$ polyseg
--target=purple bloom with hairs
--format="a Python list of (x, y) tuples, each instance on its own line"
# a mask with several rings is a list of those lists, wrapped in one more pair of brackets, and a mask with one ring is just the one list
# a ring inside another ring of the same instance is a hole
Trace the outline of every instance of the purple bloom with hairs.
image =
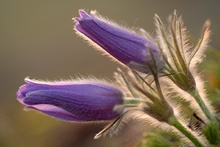
[(112, 120), (120, 115), (120, 111), (114, 111), (113, 108), (117, 105), (123, 104), (123, 95), (121, 91), (117, 88), (115, 86), (111, 85), (106, 82), (94, 81), (71, 81), (49, 82), (44, 82), (33, 80), (25, 79), (26, 84), (22, 85), (19, 89), (17, 93), (17, 100), (21, 103), (25, 105), (26, 107), (34, 109), (42, 112), (49, 115), (63, 120), (84, 122), (91, 121), (108, 120)]
[(162, 59), (160, 50), (156, 44), (145, 36), (134, 32), (124, 28), (112, 23), (107, 20), (100, 17), (95, 11), (91, 11), (89, 15), (83, 10), (79, 10), (80, 17), (74, 18), (75, 22), (76, 20), (75, 30), (81, 34), (86, 39), (91, 41), (100, 47), (102, 51), (106, 52), (119, 61), (125, 65), (133, 69), (146, 73), (150, 73), (150, 68), (158, 71), (162, 69), (164, 63)]

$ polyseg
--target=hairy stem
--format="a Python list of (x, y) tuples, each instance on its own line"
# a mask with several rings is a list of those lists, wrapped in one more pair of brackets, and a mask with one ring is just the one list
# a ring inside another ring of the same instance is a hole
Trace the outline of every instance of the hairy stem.
[(193, 135), (195, 134), (192, 134), (190, 130), (181, 124), (177, 118), (173, 117), (169, 119), (169, 123), (177, 129), (183, 134), (197, 147), (204, 147), (204, 146), (197, 137)]
[(214, 121), (215, 121), (215, 118), (206, 105), (202, 99), (197, 89), (194, 90), (190, 92), (189, 92), (195, 99), (206, 116), (209, 120)]

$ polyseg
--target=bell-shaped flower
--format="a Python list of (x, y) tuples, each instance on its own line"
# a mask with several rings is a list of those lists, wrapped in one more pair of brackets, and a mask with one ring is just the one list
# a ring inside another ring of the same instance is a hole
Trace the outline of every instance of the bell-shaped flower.
[(113, 111), (115, 106), (123, 104), (123, 94), (119, 89), (112, 85), (106, 82), (101, 82), (96, 80), (92, 81), (67, 81), (51, 82), (47, 82), (32, 80), (26, 78), (25, 80), (26, 84), (22, 85), (19, 89), (17, 93), (17, 100), (28, 108), (31, 108), (37, 110), (54, 117), (64, 120), (84, 122), (88, 121), (111, 120), (119, 116), (122, 110)]
[(152, 69), (157, 71), (162, 69), (164, 63), (161, 54), (160, 50), (154, 41), (153, 41), (144, 35), (139, 34), (131, 30), (126, 29), (103, 18), (99, 16), (95, 11), (91, 11), (90, 15), (83, 10), (79, 10), (80, 17), (74, 18), (76, 22), (75, 29), (78, 33), (86, 39), (95, 44), (99, 46), (97, 47), (102, 49), (100, 50), (106, 52), (112, 57), (116, 59), (121, 63), (131, 68), (139, 71), (145, 73), (151, 73)]

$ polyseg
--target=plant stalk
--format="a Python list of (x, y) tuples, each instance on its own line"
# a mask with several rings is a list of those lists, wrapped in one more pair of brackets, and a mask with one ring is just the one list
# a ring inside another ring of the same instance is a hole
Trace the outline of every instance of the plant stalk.
[(197, 147), (204, 147), (204, 146), (200, 141), (198, 138), (191, 133), (189, 129), (182, 125), (177, 118), (173, 117), (169, 119), (169, 123), (177, 129), (183, 134)]
[(194, 90), (188, 93), (190, 94), (194, 97), (197, 102), (202, 110), (206, 116), (210, 121), (216, 121), (216, 120), (212, 113), (211, 113), (206, 105), (202, 99), (197, 89)]

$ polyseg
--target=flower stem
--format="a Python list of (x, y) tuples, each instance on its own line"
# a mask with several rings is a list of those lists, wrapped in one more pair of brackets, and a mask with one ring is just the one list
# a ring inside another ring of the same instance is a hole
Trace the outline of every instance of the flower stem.
[(202, 99), (197, 89), (194, 90), (190, 92), (189, 92), (195, 99), (206, 116), (209, 120), (214, 121), (215, 121), (215, 118), (212, 113), (211, 113), (206, 105)]
[(173, 117), (169, 119), (169, 123), (177, 129), (189, 139), (195, 146), (200, 147), (204, 147), (204, 146), (196, 136), (195, 136), (191, 133), (189, 129), (188, 129), (180, 123), (178, 119), (174, 117)]

